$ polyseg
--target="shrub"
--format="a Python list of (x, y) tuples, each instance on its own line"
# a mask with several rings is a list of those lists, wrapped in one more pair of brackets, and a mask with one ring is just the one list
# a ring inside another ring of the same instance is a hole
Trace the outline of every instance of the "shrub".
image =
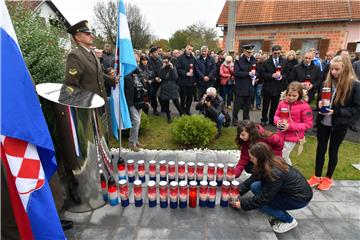
[(145, 130), (149, 127), (150, 123), (150, 119), (148, 115), (143, 112), (141, 114), (141, 121), (140, 128), (140, 132)]
[(216, 128), (215, 123), (201, 115), (193, 115), (191, 116), (184, 116), (180, 118), (175, 119), (171, 126), (171, 132), (175, 140), (188, 147), (202, 147), (207, 145), (215, 136), (216, 132)]

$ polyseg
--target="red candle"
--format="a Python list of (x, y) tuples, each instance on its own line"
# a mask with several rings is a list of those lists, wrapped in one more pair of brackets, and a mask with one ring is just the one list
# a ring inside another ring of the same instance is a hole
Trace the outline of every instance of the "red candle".
[(187, 182), (185, 181), (181, 181), (179, 184), (179, 197), (181, 202), (185, 202), (187, 201), (188, 187)]
[(151, 178), (155, 178), (156, 176), (156, 161), (154, 160), (150, 160), (149, 163), (149, 175)]
[(323, 89), (322, 87), (321, 99), (323, 106), (328, 108), (329, 106), (330, 108), (331, 94), (331, 88), (325, 87)]
[(168, 191), (167, 182), (165, 181), (161, 181), (159, 184), (159, 191), (160, 201), (165, 202), (167, 202), (168, 195)]
[(119, 194), (122, 201), (124, 201), (128, 200), (129, 196), (128, 195), (128, 185), (126, 180), (120, 180), (119, 183)]
[(165, 178), (166, 178), (167, 172), (167, 165), (166, 160), (162, 160), (159, 162), (160, 166), (159, 170), (160, 174), (160, 177)]
[(189, 207), (192, 208), (196, 208), (197, 198), (197, 183), (196, 181), (192, 181), (190, 182), (189, 193)]
[(142, 199), (142, 182), (139, 180), (135, 180), (134, 183), (134, 196), (136, 200), (138, 200)]
[(227, 166), (226, 180), (230, 182), (235, 179), (235, 165), (231, 163), (228, 163)]
[(210, 163), (208, 164), (207, 173), (207, 179), (209, 182), (214, 180), (215, 169), (215, 165), (214, 163)]
[(145, 165), (144, 160), (138, 160), (138, 173), (139, 177), (144, 177), (145, 175)]
[[(277, 66), (276, 67), (276, 71), (274, 71), (278, 74), (281, 74), (281, 66), (279, 65)], [(281, 80), (282, 79), (281, 75), (280, 77), (277, 77), (276, 80)]]
[(174, 181), (175, 179), (176, 171), (175, 166), (175, 162), (173, 161), (169, 161), (168, 164), (168, 170), (169, 182)]
[(226, 181), (223, 181), (221, 189), (221, 200), (223, 201), (227, 201), (229, 200), (230, 186), (230, 182)]
[(149, 181), (148, 184), (148, 197), (149, 201), (156, 201), (156, 185), (155, 181)]
[(280, 119), (283, 120), (288, 120), (289, 116), (289, 109), (285, 108), (281, 108), (280, 111)]
[(251, 68), (250, 72), (255, 75), (256, 73), (256, 64), (253, 64)]
[(231, 183), (230, 192), (230, 196), (231, 200), (237, 200), (239, 197), (239, 182), (235, 180), (234, 179)]
[(216, 198), (217, 184), (215, 181), (211, 181), (209, 184), (208, 194), (208, 198), (210, 202), (215, 202)]
[(135, 169), (134, 160), (127, 160), (127, 170), (129, 177), (131, 177), (135, 175)]
[(189, 162), (188, 165), (188, 181), (191, 181), (195, 179), (195, 164), (193, 162)]
[(219, 187), (222, 184), (219, 184), (223, 181), (224, 171), (224, 164), (220, 163), (217, 164), (216, 175), (216, 179)]
[(198, 164), (197, 162), (196, 173), (196, 177), (197, 181), (201, 181), (203, 180), (204, 170), (204, 163), (199, 162)]
[(183, 161), (179, 161), (178, 164), (178, 179), (179, 181), (184, 180), (185, 180), (185, 170), (186, 172), (185, 166), (185, 162)]
[(190, 64), (189, 67), (189, 72), (193, 72), (193, 64)]
[(202, 181), (201, 180), (200, 185), (199, 197), (201, 201), (206, 201), (208, 196), (208, 182), (206, 181)]

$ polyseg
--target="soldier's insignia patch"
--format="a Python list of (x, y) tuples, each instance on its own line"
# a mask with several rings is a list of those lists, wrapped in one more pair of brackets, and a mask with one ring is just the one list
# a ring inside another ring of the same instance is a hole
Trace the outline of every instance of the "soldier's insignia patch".
[(70, 68), (69, 70), (69, 74), (72, 75), (76, 75), (78, 72), (76, 68)]

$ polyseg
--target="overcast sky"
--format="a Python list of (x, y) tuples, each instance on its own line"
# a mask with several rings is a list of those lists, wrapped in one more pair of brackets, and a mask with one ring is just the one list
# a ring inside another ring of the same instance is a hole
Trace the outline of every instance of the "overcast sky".
[[(150, 25), (153, 35), (158, 37), (167, 39), (176, 31), (184, 28), (194, 23), (203, 22), (208, 27), (215, 27), (217, 21), (226, 0), (125, 0), (125, 3), (131, 3), (137, 5), (141, 10), (147, 21)], [(99, 0), (53, 0), (53, 1), (57, 7), (71, 24), (74, 24), (79, 21), (87, 19), (92, 25), (94, 22), (94, 16), (93, 9), (94, 5)], [(218, 28), (219, 35), (222, 35), (221, 31)]]

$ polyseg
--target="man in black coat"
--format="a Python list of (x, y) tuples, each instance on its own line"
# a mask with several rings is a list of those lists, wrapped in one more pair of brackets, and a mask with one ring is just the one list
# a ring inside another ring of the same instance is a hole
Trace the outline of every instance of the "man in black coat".
[[(277, 108), (280, 96), (281, 91), (284, 86), (285, 77), (284, 70), (285, 61), (281, 56), (281, 46), (275, 44), (272, 48), (272, 54), (264, 64), (263, 64), (261, 73), (264, 81), (262, 90), (263, 96), (263, 103), (261, 124), (264, 126), (268, 123), (273, 125), (273, 120), (275, 112)], [(270, 107), (270, 111), (268, 116), (269, 105)]]
[(187, 44), (184, 53), (177, 58), (176, 68), (178, 74), (178, 78), (177, 82), (180, 88), (180, 103), (183, 113), (190, 115), (190, 110), (194, 93), (195, 85), (195, 64), (196, 60), (193, 54), (193, 47), (191, 44)]
[(233, 115), (233, 125), (236, 126), (238, 121), (238, 113), (241, 107), (243, 110), (243, 120), (250, 119), (249, 113), (251, 104), (254, 96), (254, 88), (255, 80), (259, 74), (251, 71), (253, 65), (257, 66), (256, 65), (256, 60), (252, 55), (255, 45), (251, 44), (243, 45), (243, 51), (242, 55), (239, 60), (235, 61), (234, 66), (235, 88), (234, 87), (235, 97)]
[(158, 51), (158, 47), (152, 47), (149, 52), (149, 56), (148, 65), (152, 68), (154, 72), (155, 80), (153, 81), (152, 82), (150, 86), (150, 90), (149, 94), (151, 106), (153, 109), (153, 114), (155, 115), (159, 115), (159, 113), (157, 110), (157, 98), (156, 94), (159, 88), (161, 80), (160, 77), (160, 70), (162, 66), (162, 62), (160, 58), (159, 57)]
[(315, 65), (313, 61), (312, 62), (313, 57), (311, 52), (306, 52), (304, 55), (303, 60), (300, 64), (296, 65), (291, 72), (289, 78), (289, 83), (295, 81), (297, 81), (303, 83), (304, 87), (308, 92), (309, 103), (311, 102), (321, 83), (321, 72), (318, 66)]
[(197, 78), (197, 82), (198, 86), (199, 96), (203, 96), (205, 93), (207, 88), (212, 87), (214, 86), (216, 73), (216, 66), (214, 58), (209, 55), (208, 52), (208, 47), (206, 46), (202, 46), (201, 49), (201, 54), (199, 58), (196, 62), (195, 69)]

